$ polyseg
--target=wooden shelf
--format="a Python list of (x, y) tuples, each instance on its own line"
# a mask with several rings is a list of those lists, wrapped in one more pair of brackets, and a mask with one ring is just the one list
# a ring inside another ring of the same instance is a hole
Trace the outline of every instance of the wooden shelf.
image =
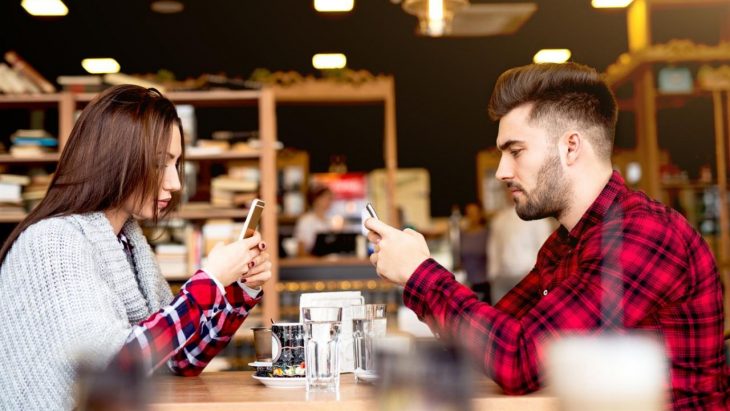
[(235, 208), (205, 207), (187, 207), (183, 205), (178, 212), (172, 214), (171, 217), (192, 220), (221, 219), (245, 219), (248, 210), (243, 208)]
[[(186, 161), (219, 161), (242, 160), (257, 160), (260, 156), (259, 151), (253, 152), (241, 152), (225, 151), (227, 152), (202, 154), (192, 154), (186, 155)], [(28, 157), (20, 157), (7, 154), (0, 154), (0, 164), (12, 164), (16, 163), (20, 164), (35, 163), (52, 163), (57, 162), (60, 158), (60, 154), (56, 153), (43, 154), (43, 155)]]
[(15, 156), (8, 154), (0, 154), (0, 164), (17, 164), (40, 163), (54, 163), (59, 161), (60, 155), (57, 153), (49, 153), (36, 156), (28, 157), (21, 157)]
[(61, 100), (61, 93), (52, 93), (50, 94), (28, 94), (6, 95), (0, 95), (0, 107), (5, 108), (18, 108), (41, 107), (52, 107), (58, 105)]
[(654, 9), (664, 8), (694, 6), (705, 6), (722, 5), (727, 6), (728, 4), (727, 0), (648, 0), (648, 4)]
[(722, 61), (730, 61), (730, 44), (725, 43), (715, 46), (711, 46), (696, 44), (686, 40), (674, 40), (669, 43), (651, 46), (636, 52), (622, 54), (615, 63), (608, 67), (605, 74), (605, 81), (614, 89), (634, 77), (645, 67), (652, 64), (703, 63)]
[(392, 93), (392, 79), (388, 77), (378, 77), (361, 84), (310, 79), (287, 86), (277, 85), (270, 87), (274, 92), (277, 103), (320, 104), (358, 103), (376, 103), (386, 101)]
[(245, 152), (225, 151), (219, 153), (197, 154), (186, 154), (185, 159), (187, 161), (218, 161), (241, 160), (254, 160), (259, 159), (261, 153), (257, 151)]
[(305, 257), (285, 258), (279, 259), (279, 267), (300, 267), (304, 266), (311, 267), (351, 266), (370, 266), (371, 262), (366, 258), (366, 259), (349, 256), (339, 256), (335, 257)]
[[(191, 220), (222, 219), (245, 219), (248, 210), (243, 208), (235, 209), (210, 207), (206, 208), (199, 207), (187, 208), (184, 205), (178, 212), (171, 214), (170, 218), (177, 218)], [(17, 223), (26, 217), (27, 213), (12, 212), (14, 213), (0, 213), (0, 223)]]
[[(173, 91), (162, 94), (176, 104), (191, 104), (197, 106), (235, 106), (239, 107), (247, 104), (256, 105), (261, 96), (261, 92), (256, 90), (212, 90), (208, 91)], [(74, 100), (79, 103), (87, 103), (96, 97), (97, 93), (78, 93), (74, 95)]]
[(21, 212), (0, 212), (0, 223), (11, 223), (16, 224), (23, 220), (27, 215), (27, 213)]

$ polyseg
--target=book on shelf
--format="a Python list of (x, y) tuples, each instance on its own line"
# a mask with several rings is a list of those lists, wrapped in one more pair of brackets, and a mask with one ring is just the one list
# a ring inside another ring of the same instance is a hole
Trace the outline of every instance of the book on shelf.
[(21, 186), (26, 186), (31, 183), (31, 179), (29, 176), (12, 174), (0, 174), (0, 183), (17, 184)]
[(56, 151), (48, 147), (41, 146), (35, 145), (23, 145), (19, 146), (15, 145), (11, 146), (9, 152), (12, 156), (26, 158), (31, 158), (40, 156), (46, 154), (55, 152)]
[(30, 176), (30, 183), (23, 188), (22, 199), (26, 209), (31, 211), (45, 196), (52, 179), (52, 174), (34, 174)]
[(55, 152), (58, 145), (58, 140), (43, 129), (18, 129), (10, 137), (11, 142), (10, 153), (15, 156), (24, 157), (31, 157), (51, 152)]
[(8, 183), (0, 182), (0, 202), (4, 203), (8, 203), (20, 205), (22, 202), (22, 187), (20, 184), (12, 183)]
[(256, 192), (237, 192), (215, 189), (211, 189), (211, 204), (215, 207), (228, 207), (226, 208), (235, 207), (248, 208), (253, 200), (258, 197)]
[(220, 191), (243, 192), (254, 192), (258, 190), (258, 181), (250, 179), (236, 178), (228, 176), (219, 176), (211, 179), (211, 189)]
[(189, 276), (187, 264), (187, 247), (182, 244), (176, 244), (169, 243), (165, 244), (158, 244), (155, 249), (156, 256), (162, 275), (166, 278), (183, 278)]
[(99, 75), (80, 75), (76, 76), (66, 75), (57, 77), (57, 83), (61, 86), (63, 90), (77, 93), (94, 92), (98, 92), (103, 90), (105, 86), (102, 77)]
[(28, 80), (13, 70), (7, 65), (3, 63), (0, 63), (0, 92), (7, 94), (36, 94), (40, 92), (40, 90)]
[(47, 93), (52, 93), (56, 92), (56, 88), (53, 85), (25, 60), (19, 56), (15, 51), (9, 51), (4, 54), (5, 59), (10, 65), (15, 72), (26, 78), (39, 89), (40, 92)]

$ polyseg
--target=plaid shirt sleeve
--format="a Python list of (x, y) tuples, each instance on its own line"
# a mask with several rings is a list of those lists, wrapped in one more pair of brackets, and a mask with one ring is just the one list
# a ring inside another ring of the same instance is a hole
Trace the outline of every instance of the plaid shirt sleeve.
[(589, 332), (603, 328), (637, 327), (642, 320), (656, 312), (666, 301), (679, 299), (684, 292), (683, 288), (687, 257), (687, 252), (671, 228), (654, 220), (642, 221), (618, 220), (595, 228), (601, 231), (596, 235), (586, 235), (586, 241), (578, 250), (578, 263), (575, 267), (557, 266), (550, 269), (566, 271), (566, 277), (552, 287), (545, 287), (539, 278), (544, 267), (537, 266), (529, 276), (495, 306), (480, 302), (469, 289), (456, 282), (452, 274), (432, 259), (425, 260), (409, 279), (404, 290), (404, 303), (443, 337), (458, 336), (455, 342), (463, 344), (474, 358), (478, 358), (486, 373), (509, 394), (524, 394), (538, 389), (542, 384), (540, 368), (543, 345), (547, 339), (566, 332)]
[(225, 295), (205, 271), (200, 270), (185, 283), (177, 297), (169, 305), (134, 327), (126, 342), (111, 364), (125, 370), (140, 362), (148, 375), (167, 361), (170, 369), (177, 374), (188, 376), (199, 374), (213, 357), (226, 346), (235, 332), (261, 297), (252, 298), (236, 283), (225, 288)]

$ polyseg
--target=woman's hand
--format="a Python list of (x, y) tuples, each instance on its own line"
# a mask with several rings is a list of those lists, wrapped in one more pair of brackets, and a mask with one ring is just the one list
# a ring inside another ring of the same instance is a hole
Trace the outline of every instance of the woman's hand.
[(261, 252), (260, 244), (262, 244), (260, 235), (257, 231), (252, 237), (234, 242), (230, 244), (226, 245), (219, 243), (212, 249), (208, 256), (206, 265), (203, 268), (208, 274), (213, 276), (225, 286), (229, 285), (236, 281), (244, 275), (250, 272), (251, 267), (255, 267), (255, 259), (260, 256)]
[(258, 245), (260, 252), (260, 254), (254, 258), (249, 264), (249, 271), (242, 276), (242, 280), (248, 287), (255, 288), (259, 287), (271, 278), (271, 272), (272, 264), (270, 261), (270, 256), (268, 252), (266, 252), (266, 243), (262, 241)]

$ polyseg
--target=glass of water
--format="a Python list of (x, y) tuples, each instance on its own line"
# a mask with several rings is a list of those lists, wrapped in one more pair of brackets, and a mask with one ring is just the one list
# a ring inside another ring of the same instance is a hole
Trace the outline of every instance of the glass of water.
[(355, 369), (354, 373), (357, 381), (371, 382), (377, 379), (375, 363), (375, 357), (376, 341), (385, 336), (387, 323), (386, 322), (386, 309), (385, 304), (367, 304), (352, 306), (353, 320), (353, 341), (355, 365)]
[(305, 334), (306, 391), (339, 391), (340, 370), (339, 344), (342, 314), (342, 307), (303, 307), (302, 312)]

